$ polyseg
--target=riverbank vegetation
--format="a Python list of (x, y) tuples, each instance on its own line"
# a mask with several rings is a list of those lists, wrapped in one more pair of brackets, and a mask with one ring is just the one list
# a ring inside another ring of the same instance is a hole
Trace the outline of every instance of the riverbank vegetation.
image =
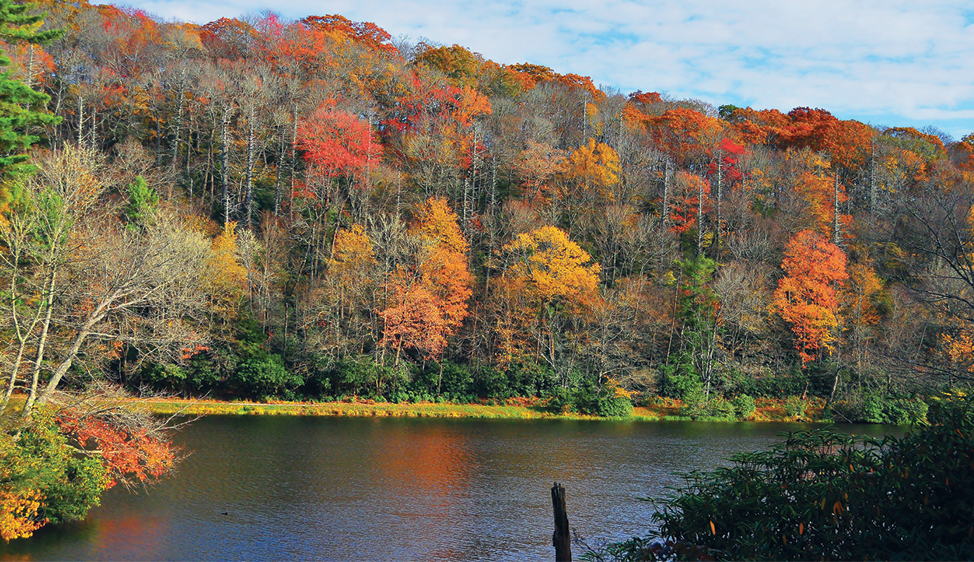
[(292, 415), (315, 416), (390, 417), (431, 417), (505, 419), (621, 419), (641, 421), (682, 421), (686, 420), (717, 421), (822, 422), (822, 403), (811, 403), (796, 407), (786, 401), (762, 398), (755, 407), (744, 411), (729, 409), (722, 411), (721, 415), (695, 416), (680, 401), (662, 399), (646, 405), (625, 410), (615, 415), (610, 412), (601, 414), (584, 414), (547, 401), (536, 399), (485, 400), (480, 403), (460, 404), (445, 402), (396, 403), (369, 401), (327, 402), (254, 402), (236, 401), (232, 402), (200, 399), (150, 398), (137, 402), (149, 412), (158, 415)]
[(652, 535), (587, 553), (586, 559), (639, 561), (683, 559), (718, 560), (958, 560), (974, 557), (974, 526), (969, 515), (974, 495), (970, 484), (974, 476), (974, 401), (964, 395), (947, 395), (931, 402), (930, 424), (916, 429), (902, 438), (889, 437), (882, 439), (844, 435), (825, 430), (794, 434), (770, 451), (736, 455), (734, 466), (707, 473), (690, 473), (675, 495), (661, 501), (653, 518), (659, 529)]
[[(794, 418), (815, 402), (834, 421), (922, 422), (930, 395), (968, 385), (974, 366), (974, 221), (974, 138), (953, 139), (938, 130), (877, 126), (839, 119), (823, 109), (755, 109), (596, 88), (589, 79), (533, 64), (500, 65), (462, 47), (394, 40), (377, 26), (330, 15), (287, 21), (272, 15), (194, 24), (161, 21), (141, 11), (106, 5), (45, 0), (32, 8), (0, 0), (4, 59), (0, 103), (0, 393), (9, 463), (32, 463), (31, 435), (59, 431), (38, 447), (71, 448), (71, 458), (94, 457), (106, 471), (154, 474), (170, 464), (165, 431), (148, 416), (133, 417), (116, 408), (71, 410), (120, 391), (243, 400), (454, 402), (530, 398), (572, 415), (622, 417), (663, 400), (680, 400), (680, 416), (696, 419), (750, 417), (761, 399), (778, 399)], [(0, 485), (24, 529), (58, 515), (40, 515), (55, 481), (14, 479), (6, 467)], [(111, 466), (111, 443), (135, 447), (137, 461)]]

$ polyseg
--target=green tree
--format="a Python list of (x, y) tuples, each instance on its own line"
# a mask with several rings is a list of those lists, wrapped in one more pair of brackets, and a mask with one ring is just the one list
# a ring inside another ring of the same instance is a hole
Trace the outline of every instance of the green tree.
[[(61, 121), (60, 117), (43, 111), (50, 99), (46, 94), (34, 91), (24, 83), (14, 77), (10, 59), (0, 51), (0, 68), (7, 67), (0, 75), (0, 210), (6, 211), (13, 196), (12, 184), (34, 170), (28, 163), (27, 150), (42, 138), (33, 132), (38, 127), (55, 125)], [(30, 14), (33, 4), (20, 4), (10, 0), (0, 0), (0, 39), (9, 44), (16, 43), (44, 44), (60, 36), (60, 30), (37, 31), (45, 14)]]

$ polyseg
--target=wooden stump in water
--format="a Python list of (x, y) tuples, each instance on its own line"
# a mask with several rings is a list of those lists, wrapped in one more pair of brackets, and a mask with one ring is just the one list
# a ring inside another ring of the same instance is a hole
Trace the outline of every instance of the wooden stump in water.
[(571, 552), (570, 531), (566, 508), (566, 496), (564, 487), (555, 482), (551, 490), (552, 501), (554, 512), (554, 519), (555, 529), (553, 535), (553, 545), (556, 551), (556, 562), (571, 562), (572, 558)]

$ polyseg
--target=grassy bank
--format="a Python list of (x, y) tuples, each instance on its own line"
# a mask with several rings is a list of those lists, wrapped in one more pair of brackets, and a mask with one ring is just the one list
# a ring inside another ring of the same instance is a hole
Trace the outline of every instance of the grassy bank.
[[(361, 402), (272, 402), (266, 403), (206, 400), (166, 399), (139, 400), (154, 414), (169, 415), (180, 413), (188, 415), (293, 415), (316, 416), (471, 418), (492, 419), (601, 419), (596, 417), (571, 413), (555, 413), (544, 410), (537, 401), (514, 399), (500, 403), (486, 404), (420, 403), (412, 404), (365, 401)], [(792, 421), (820, 421), (822, 410), (821, 406), (810, 405), (801, 420), (787, 414), (783, 401), (765, 399), (759, 402), (756, 412), (749, 421), (787, 422)], [(667, 401), (649, 406), (637, 407), (631, 419), (639, 421), (689, 420), (679, 414), (682, 406), (678, 401)]]

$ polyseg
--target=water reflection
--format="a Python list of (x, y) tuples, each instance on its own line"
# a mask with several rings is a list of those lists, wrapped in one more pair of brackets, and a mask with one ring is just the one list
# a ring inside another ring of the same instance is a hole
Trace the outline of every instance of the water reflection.
[(556, 480), (566, 485), (571, 524), (583, 537), (620, 540), (646, 531), (652, 506), (636, 498), (662, 495), (679, 481), (674, 472), (712, 468), (737, 451), (764, 449), (779, 438), (778, 432), (802, 428), (793, 424), (626, 423), (622, 422), (305, 418), (289, 417), (208, 417), (197, 422), (178, 435), (191, 455), (174, 478), (138, 496), (112, 489), (85, 522), (45, 529), (30, 539), (0, 545), (0, 560), (238, 560), (242, 559), (407, 560), (506, 560), (550, 558), (551, 521), (549, 487)]

